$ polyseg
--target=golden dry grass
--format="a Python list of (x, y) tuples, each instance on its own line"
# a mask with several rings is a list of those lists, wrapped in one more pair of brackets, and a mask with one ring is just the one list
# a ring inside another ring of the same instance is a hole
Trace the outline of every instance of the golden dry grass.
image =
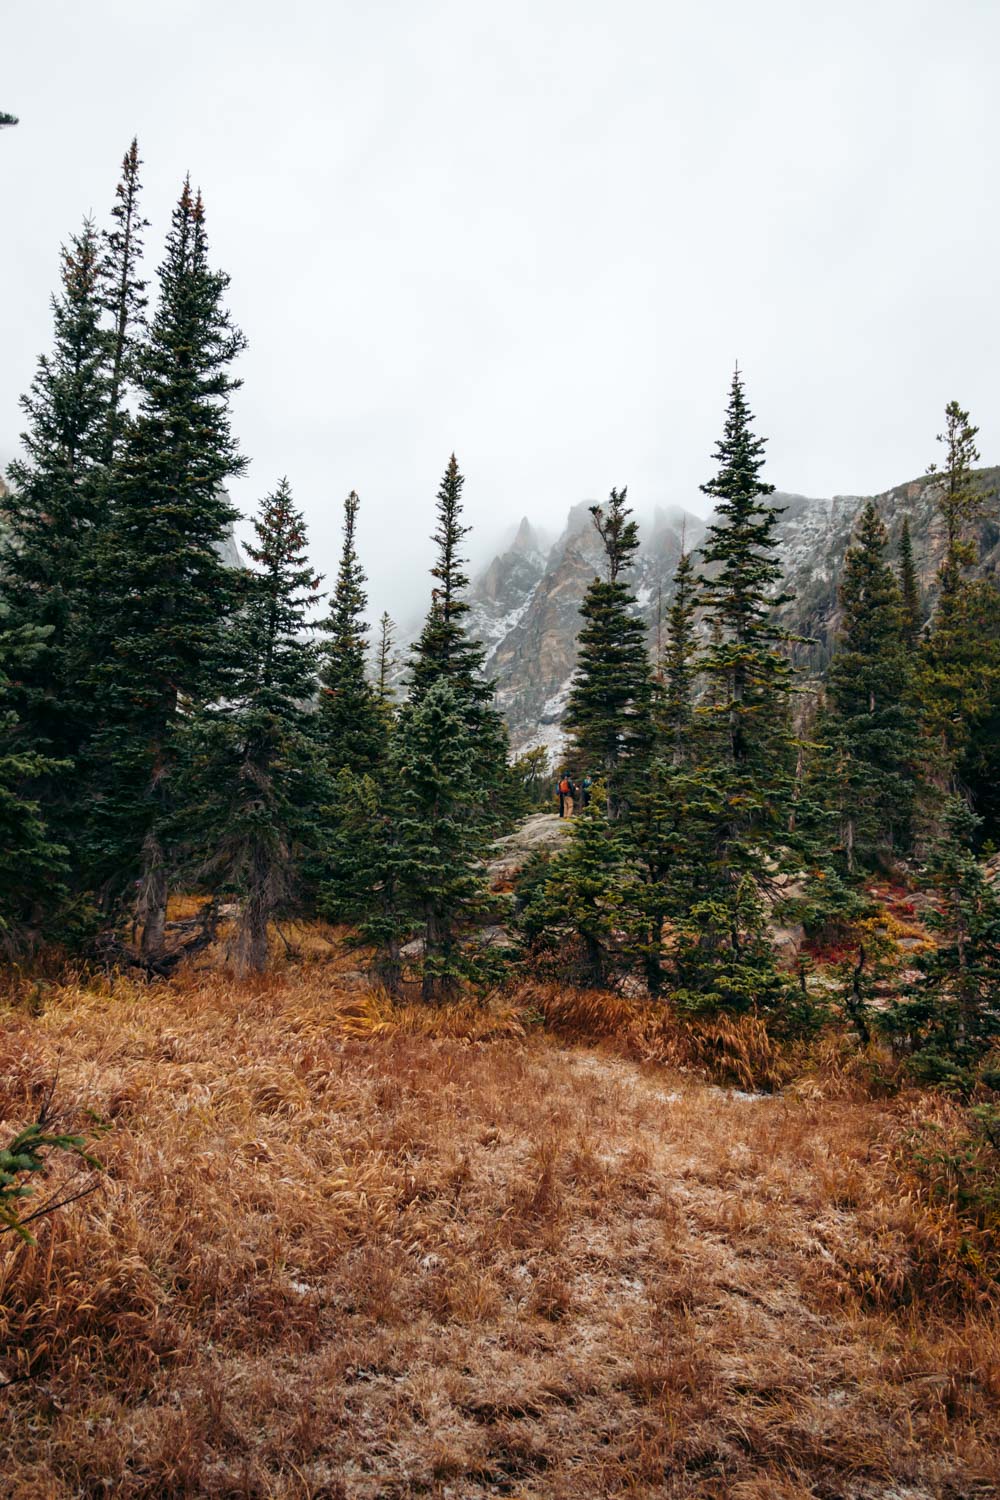
[(79, 1125), (91, 1110), (110, 1125), (98, 1148), (108, 1167), (100, 1191), (42, 1225), (36, 1249), (0, 1241), (0, 1363), (7, 1375), (32, 1374), (0, 1396), (0, 1489), (14, 1500), (204, 1496), (401, 1500), (405, 1497), (732, 1497), (736, 1500), (917, 1500), (997, 1494), (1000, 1317), (962, 1246), (962, 1227), (908, 1186), (895, 1149), (913, 1103), (878, 1103), (817, 1084), (762, 1098), (727, 1092), (675, 1067), (762, 1052), (760, 1036), (643, 1037), (638, 1010), (615, 1012), (615, 1025), (640, 1029), (624, 1050), (578, 1038), (615, 1030), (595, 999), (539, 990), (487, 1008), (394, 1008), (318, 951), (307, 963), (251, 988), (208, 974), (161, 986), (56, 987), (0, 1016), (0, 1117), (8, 1128), (29, 1119), (55, 1073), (64, 1123)]

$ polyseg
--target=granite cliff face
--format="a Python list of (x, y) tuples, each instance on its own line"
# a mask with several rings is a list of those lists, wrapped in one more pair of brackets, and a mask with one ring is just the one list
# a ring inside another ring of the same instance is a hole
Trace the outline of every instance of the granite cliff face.
[[(602, 550), (586, 501), (572, 508), (563, 533), (544, 559), (535, 550), (515, 568), (510, 553), (496, 559), (474, 584), (470, 598), (473, 609), (471, 625), (489, 647), (486, 670), (497, 682), (497, 705), (508, 721), (516, 748), (545, 743), (555, 747), (562, 739), (561, 721), (576, 661), (575, 639), (579, 625), (579, 607), (587, 587), (601, 566)], [(641, 610), (652, 626), (654, 644), (659, 591), (672, 576), (683, 544), (694, 546), (704, 532), (704, 522), (680, 510), (658, 511), (640, 552), (634, 575)], [(526, 519), (518, 532), (518, 540), (534, 536)], [(510, 589), (496, 587), (505, 577), (517, 581)]]
[[(575, 642), (583, 593), (601, 565), (601, 546), (585, 501), (571, 509), (563, 534), (545, 554), (528, 519), (523, 520), (511, 548), (497, 557), (473, 583), (471, 627), (488, 646), (487, 671), (497, 682), (497, 705), (508, 721), (513, 745), (517, 750), (544, 743), (556, 751), (562, 740), (561, 722), (576, 661)], [(844, 556), (866, 496), (843, 496), (821, 499), (779, 492), (772, 501), (782, 511), (776, 531), (786, 590), (795, 598), (780, 611), (784, 625), (810, 642), (796, 648), (797, 661), (809, 673), (819, 672), (829, 660), (838, 625), (837, 589)], [(696, 550), (705, 533), (706, 521), (679, 508), (657, 511), (651, 523), (641, 527), (642, 543), (633, 579), (640, 610), (649, 627), (651, 653), (656, 651), (657, 623), (670, 604), (673, 575), (682, 547)], [(943, 542), (936, 516), (937, 479), (926, 476), (874, 497), (890, 533), (890, 555), (895, 559), (904, 519), (908, 517), (926, 614), (932, 607)], [(979, 527), (980, 573), (1000, 580), (1000, 468), (980, 471), (985, 515)]]

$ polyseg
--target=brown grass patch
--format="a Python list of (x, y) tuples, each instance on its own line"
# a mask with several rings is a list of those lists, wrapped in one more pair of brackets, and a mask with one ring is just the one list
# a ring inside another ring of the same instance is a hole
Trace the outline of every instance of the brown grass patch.
[(667, 1005), (600, 990), (590, 990), (533, 981), (519, 989), (517, 1000), (529, 1013), (536, 1013), (550, 1030), (571, 1041), (606, 1041), (623, 1055), (700, 1073), (717, 1082), (749, 1090), (773, 1091), (796, 1075), (796, 1056), (781, 1049), (768, 1032), (765, 1022), (756, 1016), (689, 1019), (675, 1015)]
[[(111, 1125), (98, 1149), (108, 1166), (101, 1191), (42, 1226), (36, 1249), (0, 1240), (0, 1366), (33, 1377), (4, 1391), (0, 1417), (0, 1473), (13, 1500), (198, 1496), (402, 1500), (406, 1497), (817, 1497), (874, 1500), (995, 1494), (1000, 1322), (984, 1281), (949, 1279), (949, 1244), (932, 1203), (903, 1188), (898, 1153), (910, 1104), (809, 1092), (748, 1098), (676, 1070), (681, 1065), (756, 1080), (773, 1064), (768, 1044), (746, 1027), (699, 1037), (642, 1029), (638, 1007), (553, 992), (449, 1010), (389, 1006), (340, 961), (322, 962), (318, 949), (297, 969), (248, 988), (211, 974), (146, 988), (123, 983), (46, 990), (41, 1006), (12, 1008), (1, 1018), (0, 1119), (6, 1128), (28, 1120), (55, 1072), (63, 1124), (86, 1125), (89, 1110)], [(605, 1027), (603, 1046), (570, 1040)], [(531, 1023), (542, 1011), (559, 1035)]]

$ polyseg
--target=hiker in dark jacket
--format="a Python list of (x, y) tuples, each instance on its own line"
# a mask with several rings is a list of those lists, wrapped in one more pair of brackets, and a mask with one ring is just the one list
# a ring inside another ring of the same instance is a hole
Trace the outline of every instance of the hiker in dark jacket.
[(581, 806), (584, 811), (589, 806), (591, 798), (592, 779), (589, 775), (585, 775), (582, 780), (580, 789), (581, 793)]
[(573, 783), (565, 772), (558, 782), (557, 790), (559, 798), (559, 817), (563, 818), (573, 813)]

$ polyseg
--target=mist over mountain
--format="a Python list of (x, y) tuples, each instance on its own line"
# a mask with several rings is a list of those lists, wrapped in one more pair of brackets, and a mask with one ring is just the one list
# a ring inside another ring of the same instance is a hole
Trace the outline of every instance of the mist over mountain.
[[(602, 565), (602, 550), (586, 500), (571, 507), (563, 531), (549, 547), (527, 516), (522, 519), (511, 542), (476, 576), (470, 594), (471, 628), (489, 647), (485, 670), (497, 681), (496, 700), (509, 725), (515, 749), (544, 744), (556, 751), (562, 741), (561, 723), (575, 666), (579, 608), (586, 588)], [(777, 528), (784, 589), (795, 597), (779, 611), (783, 626), (806, 639), (793, 650), (799, 666), (810, 676), (822, 670), (829, 660), (838, 622), (837, 590), (844, 557), (867, 496), (838, 495), (826, 499), (778, 491), (772, 502), (782, 512)], [(640, 520), (641, 545), (633, 578), (639, 609), (648, 626), (651, 654), (656, 655), (658, 624), (673, 598), (673, 577), (682, 549), (697, 551), (710, 521), (679, 506), (667, 506)], [(873, 497), (889, 530), (891, 555), (896, 559), (903, 522), (908, 518), (926, 618), (934, 600), (944, 543), (935, 508), (940, 480), (925, 475)], [(1000, 468), (979, 471), (986, 501), (980, 528), (980, 574), (1000, 577)]]

